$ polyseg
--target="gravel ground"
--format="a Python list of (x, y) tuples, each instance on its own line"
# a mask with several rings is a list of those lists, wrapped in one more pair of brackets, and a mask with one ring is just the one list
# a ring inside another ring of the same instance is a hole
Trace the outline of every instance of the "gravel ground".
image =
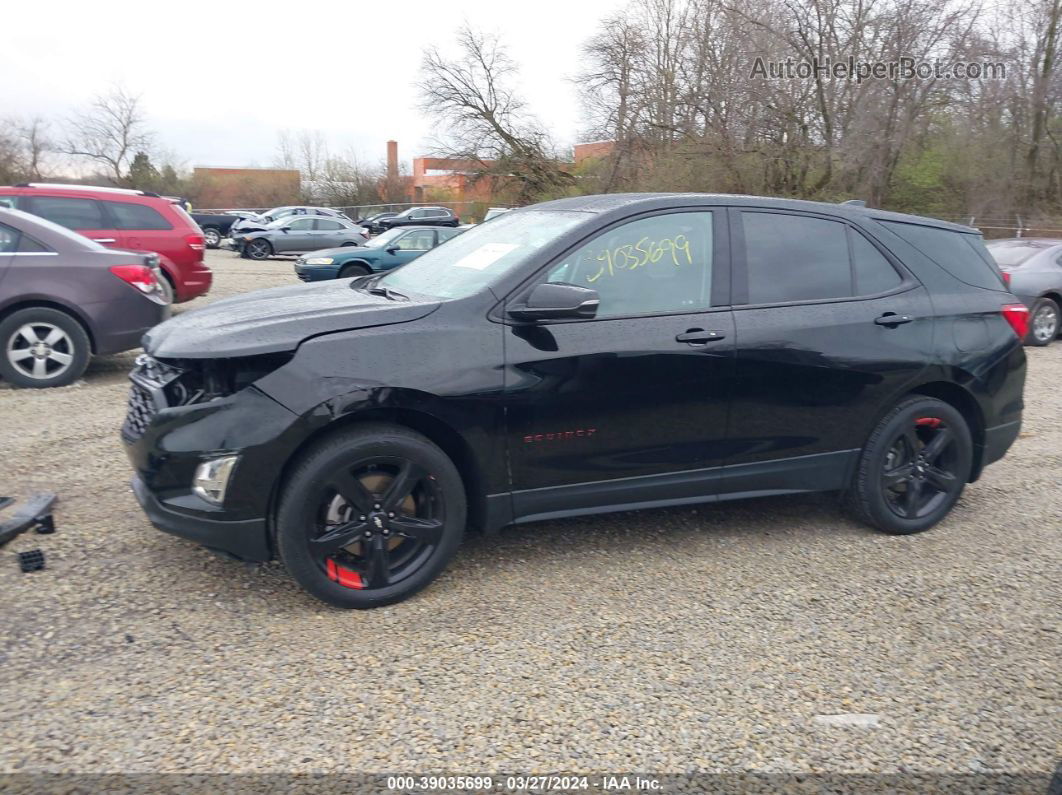
[[(907, 538), (878, 535), (842, 516), (832, 497), (783, 498), (542, 523), (468, 541), (441, 580), (407, 603), (367, 612), (332, 611), (300, 592), (276, 564), (258, 567), (229, 562), (149, 527), (127, 486), (129, 471), (118, 436), (133, 353), (99, 359), (77, 386), (39, 392), (0, 388), (0, 491), (21, 494), (36, 486), (60, 492), (55, 536), (22, 535), (0, 552), (0, 772), (475, 772), (624, 771), (941, 772), (1052, 771), (1062, 756), (1062, 489), (1062, 344), (1031, 350), (1025, 433), (1007, 457), (970, 488), (950, 519), (929, 533)], [(217, 285), (209, 298), (294, 282), (290, 261), (251, 263), (211, 251)], [(13, 553), (37, 546), (46, 550), (48, 569), (20, 575)], [(823, 718), (849, 712), (877, 718)]]

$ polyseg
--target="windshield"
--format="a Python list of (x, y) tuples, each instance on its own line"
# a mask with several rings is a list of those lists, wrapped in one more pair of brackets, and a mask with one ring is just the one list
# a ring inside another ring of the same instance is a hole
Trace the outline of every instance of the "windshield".
[(1018, 266), (1048, 247), (1048, 245), (1011, 241), (989, 243), (987, 247), (991, 255), (999, 266), (1013, 268)]
[(367, 247), (384, 247), (390, 242), (408, 230), (405, 228), (393, 228), (382, 233), (376, 237), (369, 240), (363, 245)]
[(472, 294), (522, 265), (541, 249), (574, 227), (593, 217), (579, 212), (523, 210), (503, 214), (487, 224), (474, 227), (422, 255), (410, 263), (387, 274), (379, 282), (399, 292), (410, 292), (446, 299), (461, 298)]

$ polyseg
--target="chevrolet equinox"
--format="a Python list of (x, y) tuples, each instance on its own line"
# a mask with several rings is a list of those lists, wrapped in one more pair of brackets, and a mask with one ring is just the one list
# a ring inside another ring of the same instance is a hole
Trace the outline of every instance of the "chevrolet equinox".
[(122, 437), (135, 471), (134, 492), (153, 525), (243, 560), (264, 561), (277, 555), (300, 586), (331, 605), (364, 609), (402, 600), (432, 582), (454, 554), (467, 527), (489, 532), (511, 523), (765, 495), (837, 490), (858, 519), (886, 533), (907, 534), (929, 529), (948, 514), (968, 484), (1009, 449), (1020, 430), (1028, 310), (1010, 294), (976, 229), (855, 206), (725, 195), (637, 194), (570, 198), (513, 210), (386, 274), (265, 290), (227, 299), (170, 320), (149, 331), (135, 369)]

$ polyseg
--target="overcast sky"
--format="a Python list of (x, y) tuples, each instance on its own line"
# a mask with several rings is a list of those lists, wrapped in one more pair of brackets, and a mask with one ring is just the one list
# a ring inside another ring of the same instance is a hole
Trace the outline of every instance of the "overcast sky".
[(464, 21), (501, 35), (521, 69), (521, 86), (532, 107), (563, 145), (578, 141), (580, 124), (574, 78), (579, 69), (579, 46), (596, 28), (597, 20), (623, 5), (622, 0), (544, 0), (405, 0), (262, 2), (106, 0), (96, 3), (62, 2), (4, 2), (0, 54), (0, 115), (63, 117), (115, 82), (139, 94), (159, 143), (185, 166), (268, 166), (275, 160), (278, 130), (321, 129), (334, 152), (352, 148), (367, 165), (383, 160), (386, 140), (397, 139), (403, 163), (428, 150), (433, 126), (418, 110), (416, 83), (423, 48), (434, 44), (452, 52), (454, 30)]

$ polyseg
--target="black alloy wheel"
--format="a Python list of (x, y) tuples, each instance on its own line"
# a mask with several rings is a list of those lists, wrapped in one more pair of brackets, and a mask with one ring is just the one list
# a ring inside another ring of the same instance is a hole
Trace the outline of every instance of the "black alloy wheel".
[(430, 583), (442, 569), (459, 546), (465, 522), (465, 498), (460, 479), (448, 457), (425, 437), (397, 426), (371, 425), (340, 433), (311, 452), (298, 466), (286, 484), (277, 518), (277, 545), (281, 558), (296, 581), (317, 598), (339, 607), (365, 608), (389, 604), (406, 598)]
[(932, 398), (918, 396), (904, 400), (883, 418), (871, 435), (862, 453), (854, 483), (847, 496), (849, 506), (859, 518), (887, 533), (908, 534), (929, 529), (947, 515), (960, 497), (972, 470), (973, 446), (969, 428), (961, 413), (945, 402)]

